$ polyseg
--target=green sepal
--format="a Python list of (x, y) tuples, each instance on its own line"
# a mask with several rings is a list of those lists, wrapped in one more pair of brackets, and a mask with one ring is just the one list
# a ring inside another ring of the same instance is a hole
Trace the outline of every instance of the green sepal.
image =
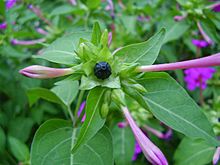
[(103, 47), (108, 46), (108, 31), (106, 28), (103, 33), (102, 32), (101, 41), (100, 42)]
[(138, 102), (143, 108), (147, 110), (148, 108), (149, 110), (149, 108), (145, 100), (143, 95), (142, 95), (135, 89), (127, 86), (123, 86), (123, 91), (129, 96)]
[(102, 118), (106, 118), (108, 114), (109, 110), (109, 106), (108, 103), (104, 103), (103, 105), (102, 103), (102, 106), (100, 110), (100, 115)]
[(91, 41), (94, 45), (98, 46), (100, 42), (101, 36), (102, 35), (100, 26), (98, 22), (95, 22), (93, 26), (92, 36)]
[(125, 96), (124, 92), (120, 89), (115, 89), (113, 90), (112, 91), (112, 96), (111, 94), (112, 98), (111, 96), (113, 102), (119, 107), (122, 106), (126, 106)]

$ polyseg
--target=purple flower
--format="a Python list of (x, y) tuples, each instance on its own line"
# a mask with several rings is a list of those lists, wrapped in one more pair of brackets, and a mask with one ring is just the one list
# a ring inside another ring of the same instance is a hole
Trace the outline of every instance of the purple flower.
[(13, 7), (15, 5), (16, 1), (17, 0), (7, 0), (6, 3), (6, 8), (9, 9)]
[(127, 122), (120, 122), (117, 124), (119, 128), (123, 128), (127, 126)]
[(215, 12), (220, 12), (220, 3), (217, 3), (212, 5), (208, 8), (210, 8)]
[(186, 76), (185, 77), (184, 79), (187, 84), (187, 88), (191, 91), (196, 89), (196, 87), (200, 87), (199, 88), (204, 90), (207, 86), (207, 80), (211, 79), (216, 70), (213, 68), (189, 68), (191, 69), (186, 69), (184, 72)]
[(0, 24), (0, 29), (6, 29), (7, 27), (7, 26), (6, 22), (4, 22)]
[(124, 114), (126, 119), (131, 128), (136, 140), (145, 156), (149, 162), (150, 162), (154, 165), (168, 165), (168, 163), (165, 157), (158, 147), (151, 142), (146, 135), (145, 137), (145, 135), (137, 125), (133, 119), (130, 113), (127, 108), (128, 107), (122, 107), (122, 110)]
[(134, 153), (132, 159), (132, 161), (135, 161), (140, 153), (142, 153), (142, 151), (138, 143), (135, 141), (135, 146)]
[[(80, 117), (83, 110), (84, 110), (86, 103), (86, 101), (83, 101), (81, 104), (79, 109), (77, 113), (77, 116)], [(81, 120), (81, 122), (84, 122), (86, 117), (86, 114), (84, 114)]]
[(138, 15), (137, 20), (141, 22), (146, 21), (146, 22), (150, 21), (150, 17), (148, 16), (139, 16)]
[(16, 45), (32, 45), (37, 44), (41, 42), (44, 42), (46, 40), (43, 38), (39, 39), (33, 40), (21, 40), (13, 39), (11, 40), (11, 44)]
[(202, 48), (206, 47), (210, 44), (204, 40), (202, 40), (192, 39), (192, 45), (193, 43), (196, 47), (201, 48)]
[(33, 65), (28, 67), (27, 67), (19, 71), (19, 73), (27, 77), (34, 78), (43, 79), (48, 78), (52, 78), (68, 75), (73, 73), (75, 71), (71, 68), (53, 68), (37, 65)]

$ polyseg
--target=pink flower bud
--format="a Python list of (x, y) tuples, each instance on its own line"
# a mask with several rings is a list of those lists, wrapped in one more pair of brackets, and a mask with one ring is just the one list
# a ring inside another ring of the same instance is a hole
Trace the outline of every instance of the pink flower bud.
[(187, 17), (187, 15), (179, 16), (181, 15), (177, 15), (173, 17), (174, 20), (178, 22), (179, 21), (181, 21)]
[(201, 68), (205, 67), (216, 66), (220, 65), (220, 53), (218, 53), (213, 55), (205, 57), (192, 60), (185, 61), (172, 63), (164, 64), (151, 65), (145, 66), (141, 66), (137, 68), (137, 71), (143, 72), (160, 71), (175, 70), (180, 69), (197, 68)]
[(136, 124), (128, 110), (127, 107), (122, 107), (122, 110), (134, 134), (136, 140), (145, 156), (148, 160), (150, 162), (154, 165), (168, 165), (168, 163), (165, 157), (158, 147), (153, 144), (145, 135), (141, 130)]
[(32, 65), (34, 66), (30, 66), (23, 69), (18, 72), (27, 77), (33, 78), (44, 79), (48, 78), (52, 78), (68, 75), (73, 73), (75, 71), (71, 68), (53, 68), (37, 65)]
[(143, 127), (148, 131), (155, 135), (156, 136), (161, 139), (170, 139), (172, 135), (172, 129), (170, 128), (168, 128), (167, 132), (164, 133), (155, 129), (150, 127), (146, 125)]
[(220, 157), (220, 148), (219, 146), (216, 150), (216, 151), (213, 157), (213, 165), (217, 165), (218, 162)]
[(11, 44), (16, 45), (32, 45), (37, 44), (41, 42), (44, 42), (46, 40), (43, 38), (39, 39), (33, 40), (21, 40), (13, 39), (11, 40)]
[(205, 41), (206, 39), (206, 42), (210, 45), (214, 44), (213, 43), (212, 39), (206, 34), (201, 25), (200, 22), (197, 22), (197, 26), (200, 32), (204, 39)]

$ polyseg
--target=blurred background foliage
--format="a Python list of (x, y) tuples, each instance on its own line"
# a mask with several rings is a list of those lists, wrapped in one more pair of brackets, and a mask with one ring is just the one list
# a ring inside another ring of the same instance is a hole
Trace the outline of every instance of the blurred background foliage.
[[(196, 0), (191, 0), (187, 1), (183, 0), (113, 0), (113, 7), (109, 1), (102, 0), (52, 0), (17, 0), (13, 6), (8, 9), (6, 5), (6, 1), (0, 0), (0, 22), (6, 26), (0, 29), (0, 165), (14, 165), (22, 162), (22, 165), (29, 164), (30, 153), (30, 145), (38, 126), (48, 119), (55, 118), (67, 118), (67, 113), (62, 106), (41, 100), (30, 106), (28, 99), (28, 92), (33, 88), (39, 87), (52, 88), (53, 83), (60, 79), (50, 80), (37, 80), (24, 77), (18, 73), (20, 69), (33, 64), (39, 64), (54, 67), (64, 67), (59, 64), (52, 64), (40, 59), (32, 58), (33, 55), (40, 55), (42, 51), (49, 44), (53, 42), (56, 38), (68, 33), (78, 31), (90, 31), (95, 20), (100, 22), (102, 29), (107, 28), (112, 34), (112, 42), (110, 48), (112, 52), (118, 48), (128, 44), (139, 42), (146, 40), (162, 27), (167, 28), (167, 34), (161, 51), (158, 59), (155, 63), (166, 63), (192, 59), (209, 55), (219, 52), (220, 48), (219, 44), (220, 40), (219, 34), (220, 26), (220, 13), (214, 11), (208, 7), (218, 1)], [(189, 93), (201, 107), (213, 125), (213, 128), (217, 136), (220, 136), (220, 126), (219, 122), (220, 118), (220, 70), (216, 67), (216, 71), (212, 79), (208, 80), (208, 87), (202, 91), (202, 97), (200, 88), (193, 91), (188, 91)], [(177, 162), (185, 157), (180, 145), (178, 153), (174, 153), (183, 136), (175, 132), (171, 140), (167, 141), (163, 141), (150, 134), (151, 139), (160, 147), (168, 158), (171, 163), (175, 154)], [(140, 110), (132, 113), (141, 126), (147, 124), (162, 131), (163, 129), (160, 124), (155, 122), (151, 115)], [(196, 47), (192, 42), (193, 39), (204, 40), (198, 27), (198, 21), (205, 32), (211, 39), (214, 42), (205, 47), (201, 48)], [(184, 81), (184, 72), (181, 70), (168, 72), (186, 89), (186, 84)], [(133, 164), (143, 164), (144, 160), (144, 156), (139, 156), (137, 160)], [(120, 121), (120, 116), (112, 114), (111, 118), (117, 120), (112, 122)], [(190, 145), (191, 142), (184, 140), (182, 146)], [(204, 145), (200, 145), (195, 152), (202, 149)], [(36, 44), (35, 41), (41, 39), (43, 42)], [(178, 154), (182, 154), (182, 158), (178, 158)], [(211, 156), (206, 160), (211, 160)], [(201, 96), (203, 100), (201, 103)]]

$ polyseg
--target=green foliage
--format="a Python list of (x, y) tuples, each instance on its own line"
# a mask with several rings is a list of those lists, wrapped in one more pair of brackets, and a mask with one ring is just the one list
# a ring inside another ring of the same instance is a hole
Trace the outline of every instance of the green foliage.
[(134, 153), (135, 144), (135, 140), (131, 130), (129, 127), (121, 128), (120, 129), (117, 125), (113, 127), (112, 133), (113, 139), (114, 153), (115, 163), (118, 165), (126, 165), (131, 164), (132, 157)]
[(31, 164), (34, 165), (42, 164), (47, 165), (53, 164), (56, 165), (62, 164), (66, 165), (83, 164), (87, 163), (91, 164), (104, 165), (104, 164), (108, 165), (113, 164), (113, 157), (112, 138), (110, 133), (108, 129), (104, 127), (90, 140), (86, 142), (84, 146), (80, 148), (77, 152), (72, 155), (71, 152), (71, 148), (76, 140), (76, 136), (78, 132), (78, 128), (73, 128), (71, 123), (64, 120), (58, 119), (54, 119), (46, 122), (39, 128), (35, 135), (32, 146), (31, 151)]
[(13, 155), (15, 157), (20, 161), (25, 162), (29, 160), (30, 156), (29, 150), (26, 144), (25, 144), (19, 140), (13, 137), (8, 137), (8, 140), (9, 148)]
[(77, 32), (79, 33), (75, 33), (65, 34), (67, 35), (55, 41), (43, 51), (43, 53), (39, 56), (33, 56), (36, 58), (44, 59), (52, 62), (61, 64), (72, 65), (76, 64), (79, 62), (77, 57), (75, 53), (77, 44), (78, 44), (80, 38), (88, 38), (90, 34), (90, 32)]
[(142, 43), (134, 44), (126, 46), (117, 51), (117, 52), (113, 55), (118, 57), (120, 61), (127, 63), (139, 63), (143, 65), (149, 65), (153, 64), (157, 57), (159, 53), (161, 47), (163, 43), (163, 41), (165, 34), (165, 29), (161, 29), (160, 31), (148, 40)]
[[(197, 0), (170, 0), (138, 1), (132, 0), (110, 1), (92, 0), (68, 1), (56, 0), (52, 2), (44, 0), (36, 1), (18, 1), (10, 9), (6, 6), (7, 2), (0, 0), (0, 24), (7, 23), (7, 28), (0, 28), (0, 165), (15, 165), (19, 164), (28, 165), (61, 165), (77, 164), (84, 165), (108, 165), (147, 164), (143, 154), (138, 155), (137, 160), (132, 162), (132, 158), (135, 148), (135, 140), (131, 130), (120, 111), (121, 106), (127, 106), (136, 123), (163, 152), (171, 164), (191, 164), (195, 165), (210, 164), (216, 147), (219, 143), (214, 136), (220, 136), (219, 126), (220, 110), (219, 86), (220, 82), (219, 77), (220, 69), (216, 67), (216, 72), (213, 78), (208, 81), (206, 90), (185, 91), (184, 70), (168, 71), (169, 75), (165, 73), (138, 73), (136, 68), (142, 65), (147, 65), (167, 63), (188, 60), (206, 56), (217, 53), (220, 49), (219, 44), (220, 15), (211, 8), (213, 1)], [(32, 80), (19, 75), (19, 70), (33, 64), (48, 66), (52, 68), (71, 68), (75, 71), (70, 77), (45, 80)], [(111, 74), (109, 78), (103, 80), (96, 77), (94, 73), (94, 66), (100, 62), (107, 62), (111, 67)], [(192, 39), (206, 40), (197, 26), (198, 21), (206, 34), (213, 40), (213, 44), (203, 48), (197, 47), (192, 43)], [(170, 126), (173, 130), (173, 135), (169, 140), (165, 141), (156, 137), (163, 134)], [(125, 127), (120, 129), (117, 125), (117, 121), (124, 121)], [(37, 39), (44, 40), (44, 43), (30, 44)], [(148, 130), (146, 126), (156, 129), (154, 133)], [(174, 20), (174, 16), (179, 16), (179, 21)], [(112, 35), (111, 44), (109, 36), (110, 31)], [(87, 107), (82, 108), (85, 100)], [(31, 157), (28, 149), (31, 148)], [(82, 110), (80, 116), (78, 110)]]
[(177, 149), (175, 153), (174, 159), (176, 164), (179, 165), (203, 165), (208, 164), (211, 160), (212, 162), (212, 158), (216, 149), (215, 147), (208, 145), (205, 141), (199, 140), (193, 140), (188, 138), (184, 138), (181, 142)]
[(82, 126), (80, 130), (79, 136), (77, 137), (77, 141), (73, 148), (72, 152), (74, 153), (89, 140), (102, 128), (105, 122), (105, 118), (104, 120), (100, 115), (100, 110), (103, 97), (105, 90), (106, 89), (98, 87), (93, 89), (89, 92), (89, 93), (87, 97), (86, 108), (86, 117), (85, 121)]
[(214, 146), (218, 146), (219, 144), (214, 134), (211, 126), (205, 115), (201, 111), (201, 110), (178, 83), (167, 74), (162, 72), (160, 73), (146, 73), (140, 80), (143, 86), (145, 86), (148, 92), (145, 95), (145, 99), (150, 108), (151, 112), (161, 121), (172, 128), (190, 137), (197, 138), (201, 138), (206, 139), (208, 143)]

